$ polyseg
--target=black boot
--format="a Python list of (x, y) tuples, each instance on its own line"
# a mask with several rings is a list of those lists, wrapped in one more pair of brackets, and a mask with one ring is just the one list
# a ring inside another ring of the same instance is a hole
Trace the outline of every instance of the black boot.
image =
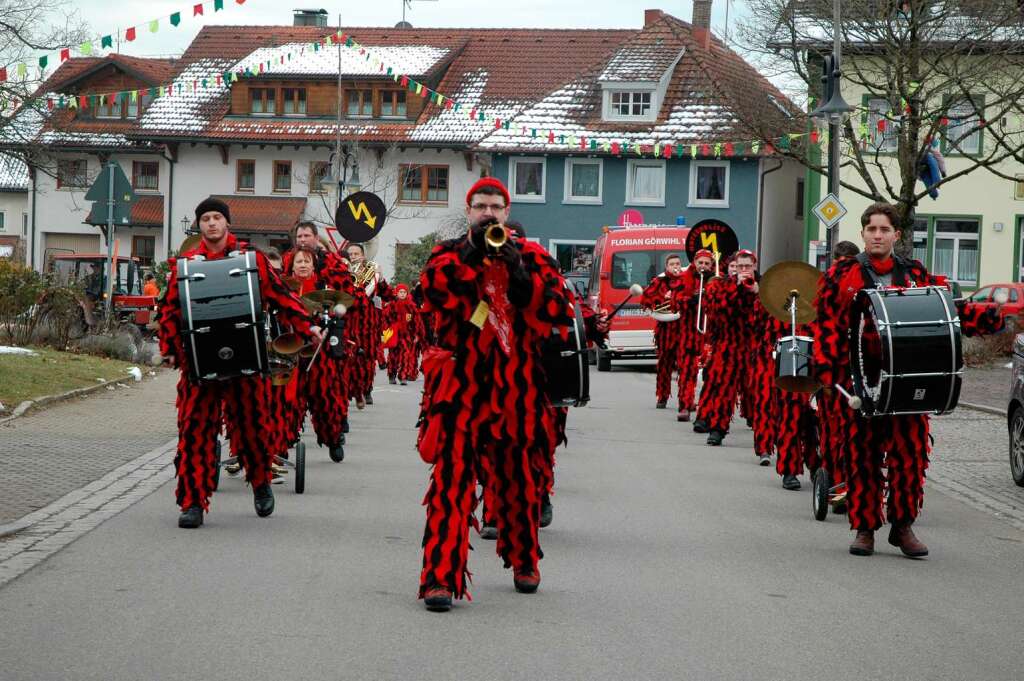
[(549, 495), (545, 493), (542, 498), (539, 526), (542, 528), (548, 527), (553, 521), (553, 507), (551, 503)]
[(330, 459), (336, 463), (339, 463), (343, 461), (345, 455), (344, 448), (341, 443), (329, 447), (329, 455)]
[(394, 386), (397, 382), (397, 381), (396, 377), (392, 375), (389, 375), (389, 383)]
[(368, 405), (373, 405), (374, 403), (372, 395), (372, 391), (371, 393), (367, 393), (365, 397), (365, 403)]
[(724, 438), (724, 434), (719, 431), (713, 430), (708, 435), (706, 443), (710, 446), (720, 446)]
[(253, 492), (254, 496), (254, 505), (256, 512), (259, 517), (265, 517), (269, 516), (273, 513), (275, 505), (273, 493), (269, 484), (265, 484), (258, 487), (254, 488)]
[(782, 481), (782, 486), (784, 489), (793, 491), (801, 489), (801, 484), (799, 480), (796, 476), (792, 475), (784, 475)]
[(693, 432), (701, 434), (708, 432), (708, 426), (706, 421), (698, 419), (693, 422)]
[(183, 528), (192, 529), (200, 527), (203, 523), (203, 509), (197, 505), (184, 510), (180, 515), (178, 522), (179, 528)]
[(342, 423), (342, 433), (346, 435), (349, 431), (350, 433), (349, 422), (347, 418), (347, 417), (344, 417)]

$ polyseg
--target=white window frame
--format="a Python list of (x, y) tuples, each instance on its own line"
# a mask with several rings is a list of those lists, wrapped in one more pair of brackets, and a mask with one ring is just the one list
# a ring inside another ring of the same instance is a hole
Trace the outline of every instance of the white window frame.
[[(626, 171), (626, 192), (624, 206), (646, 206), (665, 207), (665, 203), (667, 180), (667, 168), (664, 160), (650, 159), (628, 159)], [(662, 191), (660, 200), (644, 199), (638, 199), (634, 197), (633, 179), (634, 169), (637, 165), (650, 166), (660, 166), (662, 170)]]
[[(690, 161), (690, 169), (688, 207), (713, 208), (729, 208), (730, 190), (731, 162), (724, 159), (724, 161)], [(725, 174), (724, 199), (720, 200), (702, 199), (697, 199), (697, 179), (699, 169), (706, 167), (725, 167)]]
[(6, 231), (7, 229), (6, 211), (0, 210), (0, 232)]
[[(536, 203), (542, 203), (546, 202), (546, 184), (547, 178), (546, 157), (511, 157), (509, 163), (509, 181), (508, 185), (513, 201), (519, 202)], [(539, 196), (530, 194), (522, 195), (516, 193), (516, 177), (517, 167), (520, 163), (524, 164), (531, 163), (539, 163), (541, 166), (541, 193)]]
[[(565, 162), (563, 197), (563, 204), (603, 205), (603, 159), (588, 157), (566, 157)], [(571, 194), (572, 186), (572, 169), (575, 164), (586, 165), (598, 165), (598, 192), (596, 197), (578, 197)]]
[[(900, 124), (890, 113), (892, 108), (888, 99), (881, 97), (869, 97), (867, 101), (868, 117), (868, 130), (870, 137), (870, 149), (883, 153), (895, 153), (898, 149)], [(878, 131), (878, 120), (886, 120), (886, 128), (884, 132)], [(878, 103), (884, 104), (884, 109), (874, 106)]]
[[(947, 146), (946, 153), (952, 155), (974, 156), (981, 153), (984, 129), (980, 124), (981, 118), (975, 110), (976, 104), (966, 97), (948, 103), (946, 117), (950, 120), (946, 130)], [(966, 115), (965, 119), (954, 115), (958, 107), (962, 107)], [(965, 143), (973, 137), (975, 141), (972, 148), (966, 148)], [(960, 140), (959, 136), (965, 134), (961, 129), (969, 128), (974, 125), (972, 130)], [(984, 113), (984, 103), (980, 108)], [(955, 117), (958, 122), (952, 123)]]
[(28, 233), (29, 221), (29, 214), (26, 212), (22, 212), (22, 235), (26, 237)]
[(596, 240), (578, 239), (550, 239), (549, 242), (548, 250), (551, 255), (551, 257), (557, 261), (557, 245), (584, 245), (595, 246), (596, 251)]
[[(603, 119), (607, 121), (640, 122), (653, 122), (657, 120), (661, 100), (659, 89), (655, 87), (634, 87), (619, 87), (604, 90), (603, 105)], [(649, 94), (651, 99), (650, 109), (646, 115), (623, 115), (617, 112), (612, 104), (613, 95), (622, 93), (639, 94)]]
[[(981, 257), (980, 245), (982, 226), (981, 220), (973, 217), (962, 217), (943, 216), (932, 218), (932, 237), (928, 246), (930, 250), (931, 260), (934, 269), (935, 257), (935, 250), (939, 239), (954, 240), (952, 269), (947, 278), (966, 287), (978, 287), (982, 262)], [(962, 280), (957, 277), (959, 269), (959, 259), (961, 252), (961, 242), (970, 241), (975, 242), (978, 261), (976, 280)], [(941, 220), (977, 222), (978, 229), (976, 233), (956, 232), (939, 232), (936, 224)]]

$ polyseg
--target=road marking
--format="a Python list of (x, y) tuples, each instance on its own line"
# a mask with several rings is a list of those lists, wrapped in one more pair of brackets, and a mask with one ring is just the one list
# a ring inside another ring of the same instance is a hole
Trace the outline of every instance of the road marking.
[(0, 587), (24, 573), (74, 541), (144, 498), (174, 477), (173, 455), (177, 442), (176, 438), (119, 467), (97, 480), (69, 493), (45, 507), (25, 516), (17, 524), (29, 524), (26, 529), (5, 540), (0, 540)]

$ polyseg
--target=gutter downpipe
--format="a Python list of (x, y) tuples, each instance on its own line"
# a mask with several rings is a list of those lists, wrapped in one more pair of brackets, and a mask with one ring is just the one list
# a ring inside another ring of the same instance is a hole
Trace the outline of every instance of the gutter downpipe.
[(174, 169), (176, 162), (170, 157), (166, 155), (166, 147), (161, 152), (161, 156), (168, 161), (169, 168), (168, 175), (167, 217), (165, 228), (165, 260), (170, 259), (171, 245), (171, 235), (173, 207), (173, 197)]
[(769, 170), (763, 171), (760, 176), (759, 185), (757, 233), (757, 246), (758, 264), (763, 260), (762, 248), (763, 244), (762, 238), (763, 234), (763, 207), (764, 201), (765, 179), (766, 176), (779, 170), (783, 167), (784, 163), (780, 158), (777, 166)]
[(32, 269), (35, 269), (36, 222), (36, 213), (37, 181), (36, 183), (37, 172), (35, 166), (29, 165), (30, 175), (32, 183), (32, 195), (31, 204), (32, 216), (30, 236), (30, 246), (29, 250), (30, 254), (29, 264)]

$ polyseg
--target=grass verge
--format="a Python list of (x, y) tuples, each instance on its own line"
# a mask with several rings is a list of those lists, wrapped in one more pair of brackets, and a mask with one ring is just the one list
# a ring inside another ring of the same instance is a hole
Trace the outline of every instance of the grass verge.
[(121, 378), (130, 379), (127, 369), (132, 363), (93, 356), (58, 351), (47, 348), (34, 347), (35, 356), (0, 354), (0, 401), (6, 410), (11, 411), (22, 401), (35, 399), (97, 384), (99, 379), (107, 380)]

